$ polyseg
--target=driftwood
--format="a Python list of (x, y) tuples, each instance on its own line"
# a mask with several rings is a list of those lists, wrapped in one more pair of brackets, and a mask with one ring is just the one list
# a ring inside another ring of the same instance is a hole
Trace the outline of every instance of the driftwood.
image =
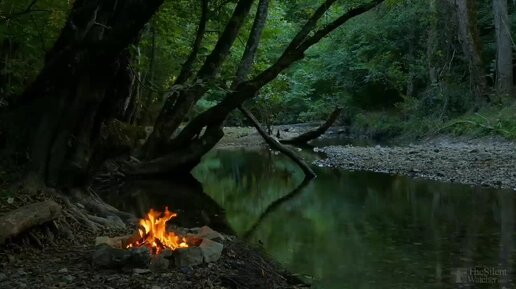
[(309, 131), (293, 138), (279, 141), (284, 144), (293, 144), (297, 145), (301, 144), (305, 144), (309, 141), (315, 139), (319, 137), (327, 131), (333, 124), (336, 121), (342, 110), (342, 108), (336, 108), (331, 114), (324, 124), (314, 130)]
[(303, 171), (306, 179), (312, 179), (316, 177), (315, 172), (311, 169), (309, 165), (305, 163), (301, 157), (297, 156), (295, 152), (284, 146), (278, 141), (269, 135), (263, 128), (254, 115), (243, 106), (240, 106), (239, 109), (252, 123), (255, 128), (270, 147), (279, 151), (284, 154), (297, 164)]
[(51, 221), (57, 218), (61, 211), (61, 207), (55, 202), (51, 200), (35, 203), (19, 208), (8, 213), (0, 218), (0, 244), (3, 244), (9, 238), (14, 237), (31, 228)]

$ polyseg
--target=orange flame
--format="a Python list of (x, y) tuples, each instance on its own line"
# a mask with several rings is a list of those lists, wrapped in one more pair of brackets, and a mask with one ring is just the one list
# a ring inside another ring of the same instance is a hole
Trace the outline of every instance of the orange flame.
[(175, 250), (177, 248), (188, 247), (188, 245), (185, 238), (179, 236), (172, 232), (166, 232), (166, 222), (178, 215), (169, 211), (166, 206), (164, 213), (151, 209), (145, 218), (139, 220), (140, 229), (138, 229), (139, 239), (128, 244), (126, 248), (140, 247), (144, 246), (150, 249), (153, 254), (158, 254), (165, 249)]

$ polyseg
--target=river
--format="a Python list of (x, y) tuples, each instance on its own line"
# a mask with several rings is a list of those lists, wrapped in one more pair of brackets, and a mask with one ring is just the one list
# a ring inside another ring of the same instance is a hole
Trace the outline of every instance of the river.
[[(478, 288), (503, 288), (497, 282), (503, 282), (512, 276), (514, 253), (514, 191), (490, 189), (369, 172), (354, 172), (328, 168), (316, 168), (317, 178), (305, 186), (298, 187), (303, 178), (302, 172), (285, 157), (265, 149), (219, 149), (209, 153), (192, 174), (200, 182), (195, 186), (171, 182), (148, 181), (128, 185), (128, 197), (112, 200), (119, 208), (141, 214), (151, 207), (169, 206), (187, 216), (179, 220), (182, 225), (196, 226), (207, 223), (222, 230), (227, 229), (263, 248), (273, 259), (312, 284), (313, 288), (335, 289), (384, 288), (465, 288), (467, 279)], [(304, 153), (305, 157), (313, 159), (318, 155)]]

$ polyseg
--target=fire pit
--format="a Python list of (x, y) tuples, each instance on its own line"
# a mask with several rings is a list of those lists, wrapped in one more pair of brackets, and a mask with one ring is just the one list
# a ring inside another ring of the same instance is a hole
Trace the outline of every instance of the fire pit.
[(96, 237), (96, 249), (91, 260), (95, 267), (110, 269), (150, 269), (154, 271), (164, 271), (174, 266), (178, 267), (191, 266), (217, 261), (221, 255), (223, 247), (221, 242), (225, 239), (221, 234), (206, 226), (199, 228), (173, 228), (167, 223), (177, 215), (166, 208), (164, 212), (151, 209), (145, 218), (139, 220), (139, 228), (133, 235), (110, 238), (110, 237)]

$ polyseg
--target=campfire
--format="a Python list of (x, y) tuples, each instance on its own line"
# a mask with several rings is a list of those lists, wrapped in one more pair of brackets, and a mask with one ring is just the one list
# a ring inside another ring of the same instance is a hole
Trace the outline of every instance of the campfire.
[(219, 233), (206, 226), (198, 228), (176, 228), (170, 231), (168, 222), (178, 215), (165, 208), (163, 212), (152, 209), (139, 221), (137, 230), (133, 235), (116, 237), (96, 237), (96, 244), (97, 248), (93, 255), (93, 266), (112, 269), (129, 268), (147, 268), (157, 271), (163, 271), (173, 266), (180, 267), (197, 265), (216, 261), (220, 258), (223, 247), (222, 242), (225, 238)]
[(154, 256), (155, 255), (160, 253), (166, 249), (174, 250), (177, 248), (184, 248), (188, 247), (186, 238), (178, 236), (173, 232), (167, 232), (166, 226), (168, 221), (177, 216), (177, 214), (169, 211), (167, 206), (164, 213), (151, 209), (144, 219), (139, 220), (140, 229), (139, 227), (138, 232), (140, 238), (126, 245), (126, 248), (141, 247), (143, 246), (148, 248)]

